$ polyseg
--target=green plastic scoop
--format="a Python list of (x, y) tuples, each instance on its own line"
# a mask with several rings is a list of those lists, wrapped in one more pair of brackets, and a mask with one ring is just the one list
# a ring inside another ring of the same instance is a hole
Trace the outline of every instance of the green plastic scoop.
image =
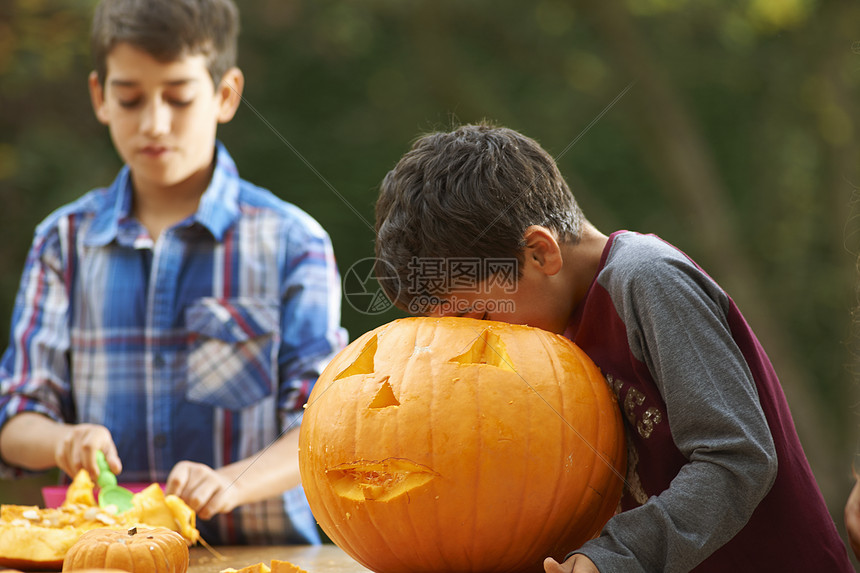
[(98, 503), (101, 508), (106, 508), (110, 506), (116, 507), (118, 513), (123, 513), (133, 507), (132, 499), (133, 493), (128, 489), (118, 486), (115, 475), (110, 470), (103, 452), (97, 450), (97, 463), (99, 471), (97, 479), (97, 484), (100, 489), (98, 496)]

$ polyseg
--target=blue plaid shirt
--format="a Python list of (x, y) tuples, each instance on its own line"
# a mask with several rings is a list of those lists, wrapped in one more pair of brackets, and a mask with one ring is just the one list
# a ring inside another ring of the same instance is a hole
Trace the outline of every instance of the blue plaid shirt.
[[(103, 424), (111, 431), (123, 463), (122, 481), (165, 481), (172, 467), (181, 460), (197, 461), (216, 468), (261, 452), (283, 432), (299, 424), (303, 406), (322, 367), (346, 342), (346, 333), (340, 326), (340, 283), (329, 237), (318, 223), (300, 209), (241, 179), (229, 154), (219, 142), (213, 178), (194, 215), (162, 233), (155, 243), (131, 213), (132, 191), (128, 167), (123, 168), (110, 187), (93, 191), (54, 212), (37, 228), (14, 307), (10, 345), (0, 362), (0, 426), (17, 413), (33, 410), (63, 422)], [(247, 505), (198, 525), (209, 543), (319, 543), (316, 526), (301, 487), (272, 500)], [(13, 477), (22, 472), (0, 462), (0, 476)]]

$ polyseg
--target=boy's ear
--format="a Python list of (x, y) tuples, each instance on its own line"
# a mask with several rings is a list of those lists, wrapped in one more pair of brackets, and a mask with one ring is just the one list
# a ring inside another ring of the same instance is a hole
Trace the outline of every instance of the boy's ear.
[(559, 272), (563, 264), (561, 249), (554, 232), (543, 226), (534, 225), (529, 227), (524, 231), (523, 240), (525, 245), (524, 252), (524, 265), (532, 264), (536, 266), (544, 275), (551, 276)]
[(218, 123), (227, 123), (233, 118), (241, 102), (241, 96), (244, 85), (244, 78), (243, 74), (239, 68), (233, 67), (225, 73), (216, 89), (217, 89), (220, 100), (217, 117)]
[(105, 124), (109, 124), (109, 118), (105, 104), (104, 89), (99, 79), (96, 71), (91, 71), (88, 78), (88, 83), (91, 100), (95, 115), (99, 122)]

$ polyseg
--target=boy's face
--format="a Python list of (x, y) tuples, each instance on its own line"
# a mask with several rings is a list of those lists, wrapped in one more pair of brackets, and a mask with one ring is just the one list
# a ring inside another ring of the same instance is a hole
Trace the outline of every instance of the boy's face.
[(419, 313), (431, 316), (459, 316), (527, 325), (563, 335), (576, 304), (583, 298), (597, 268), (606, 238), (595, 230), (586, 229), (576, 245), (559, 243), (557, 233), (545, 227), (533, 225), (527, 228), (523, 236), (524, 249), (511, 272), (495, 273), (474, 288), (457, 290), (446, 296), (441, 303), (429, 308), (414, 309)]
[[(160, 62), (146, 52), (126, 43), (119, 43), (108, 56), (106, 77), (103, 88), (93, 72), (90, 77), (90, 89), (97, 118), (109, 127), (111, 137), (120, 156), (129, 165), (138, 191), (148, 187), (164, 188), (181, 184), (212, 165), (217, 123), (231, 120), (238, 103), (242, 79), (239, 70), (230, 70), (217, 90), (207, 69), (205, 56), (199, 54), (185, 55), (174, 61)], [(233, 71), (237, 73), (235, 91), (226, 83)]]
[(552, 295), (545, 275), (526, 265), (520, 278), (513, 284), (509, 284), (497, 277), (488, 278), (478, 289), (470, 289), (472, 292), (455, 292), (446, 296), (443, 303), (425, 313), (430, 316), (459, 316), (527, 325), (562, 334), (567, 325), (570, 308), (559, 304), (567, 301), (567, 297)]

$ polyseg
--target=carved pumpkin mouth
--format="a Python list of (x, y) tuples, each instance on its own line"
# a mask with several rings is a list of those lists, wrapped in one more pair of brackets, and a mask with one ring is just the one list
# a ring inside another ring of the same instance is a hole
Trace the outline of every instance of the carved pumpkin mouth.
[(389, 458), (378, 461), (362, 460), (341, 464), (326, 470), (326, 475), (331, 482), (336, 495), (355, 501), (373, 500), (383, 502), (391, 500), (427, 483), (440, 475), (429, 467), (401, 458)]

